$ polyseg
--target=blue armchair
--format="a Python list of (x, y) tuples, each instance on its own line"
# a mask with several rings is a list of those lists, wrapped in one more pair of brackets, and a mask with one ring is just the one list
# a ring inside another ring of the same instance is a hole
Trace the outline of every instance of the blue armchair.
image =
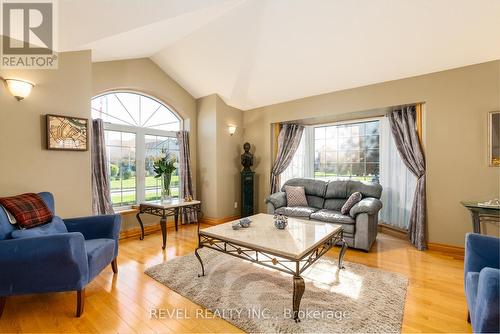
[(466, 236), (464, 269), (465, 291), (469, 311), (468, 318), (472, 325), (473, 331), (477, 333), (488, 332), (498, 333), (500, 330), (500, 315), (499, 311), (500, 295), (500, 239), (495, 237), (471, 233)]
[(83, 312), (85, 286), (95, 278), (107, 265), (111, 263), (113, 272), (117, 273), (118, 238), (121, 222), (120, 215), (106, 215), (67, 219), (63, 220), (55, 215), (53, 194), (46, 192), (39, 194), (47, 205), (54, 215), (54, 219), (48, 224), (30, 229), (22, 230), (11, 224), (4, 210), (0, 207), (0, 316), (2, 315), (7, 296), (37, 293), (71, 291), (77, 291), (77, 305), (76, 314), (79, 318)]

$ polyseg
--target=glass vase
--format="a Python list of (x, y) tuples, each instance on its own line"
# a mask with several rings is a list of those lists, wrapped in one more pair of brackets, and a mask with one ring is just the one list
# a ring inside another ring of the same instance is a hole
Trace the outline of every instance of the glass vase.
[(164, 174), (162, 178), (161, 179), (161, 201), (166, 203), (171, 202), (172, 199), (170, 189), (171, 178), (171, 174)]

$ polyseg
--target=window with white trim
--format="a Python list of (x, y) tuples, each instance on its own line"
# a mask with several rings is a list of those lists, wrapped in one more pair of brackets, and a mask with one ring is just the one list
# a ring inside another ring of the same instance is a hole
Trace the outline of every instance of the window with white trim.
[(379, 120), (371, 120), (373, 121), (358, 122), (342, 124), (336, 124), (314, 127), (314, 177), (320, 179), (350, 179), (364, 181), (377, 181), (379, 173)]
[(347, 179), (378, 182), (379, 178), (379, 119), (374, 119), (310, 126), (306, 126), (299, 146), (290, 164), (280, 177), (282, 185), (290, 178), (302, 177), (313, 178), (325, 180), (343, 180)]
[[(91, 102), (92, 118), (100, 118), (104, 121), (108, 166), (108, 172), (110, 177), (112, 202), (114, 207), (126, 207), (140, 202), (158, 200), (161, 196), (161, 187), (159, 179), (154, 178), (153, 162), (163, 151), (167, 150), (179, 158), (179, 149), (176, 134), (182, 127), (182, 120), (176, 113), (163, 103), (155, 98), (137, 92), (115, 91), (96, 96)], [(179, 191), (179, 178), (177, 170), (172, 174), (171, 191), (172, 197), (178, 197)]]

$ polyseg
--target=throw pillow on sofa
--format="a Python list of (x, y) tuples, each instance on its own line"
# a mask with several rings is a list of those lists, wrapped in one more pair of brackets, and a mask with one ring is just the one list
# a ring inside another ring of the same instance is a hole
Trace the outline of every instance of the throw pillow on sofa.
[(359, 192), (353, 192), (355, 193), (351, 194), (347, 200), (341, 208), (341, 213), (344, 215), (348, 215), (350, 211), (350, 210), (356, 203), (360, 202), (362, 198), (362, 194)]
[(307, 207), (308, 205), (305, 193), (305, 191), (304, 187), (296, 186), (285, 186), (284, 189), (286, 194), (287, 202), (287, 206), (290, 207), (294, 207), (303, 206)]

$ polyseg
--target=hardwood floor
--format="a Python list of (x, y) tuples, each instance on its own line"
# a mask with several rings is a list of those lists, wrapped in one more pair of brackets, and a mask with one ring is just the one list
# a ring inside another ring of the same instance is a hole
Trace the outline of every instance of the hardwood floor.
[[(217, 317), (197, 318), (195, 313), (198, 306), (142, 273), (148, 267), (192, 252), (197, 243), (195, 226), (182, 226), (177, 233), (169, 228), (166, 251), (161, 251), (161, 235), (157, 233), (149, 235), (143, 241), (133, 238), (121, 240), (118, 263), (119, 271), (114, 276), (110, 265), (86, 288), (85, 311), (81, 318), (75, 318), (76, 292), (8, 297), (0, 324), (0, 333), (21, 332), (104, 332), (139, 333), (156, 332), (168, 333), (191, 332), (241, 332), (238, 328)], [(402, 328), (404, 332), (471, 332), (470, 326), (466, 321), (466, 306), (463, 288), (463, 260), (435, 251), (418, 252), (405, 241), (386, 234), (379, 234), (377, 242), (369, 253), (352, 250), (347, 251), (345, 260), (404, 274), (410, 278)], [(172, 317), (163, 313), (163, 319), (151, 319), (151, 309), (178, 310), (178, 317)], [(326, 256), (336, 257), (339, 248), (330, 251)]]

